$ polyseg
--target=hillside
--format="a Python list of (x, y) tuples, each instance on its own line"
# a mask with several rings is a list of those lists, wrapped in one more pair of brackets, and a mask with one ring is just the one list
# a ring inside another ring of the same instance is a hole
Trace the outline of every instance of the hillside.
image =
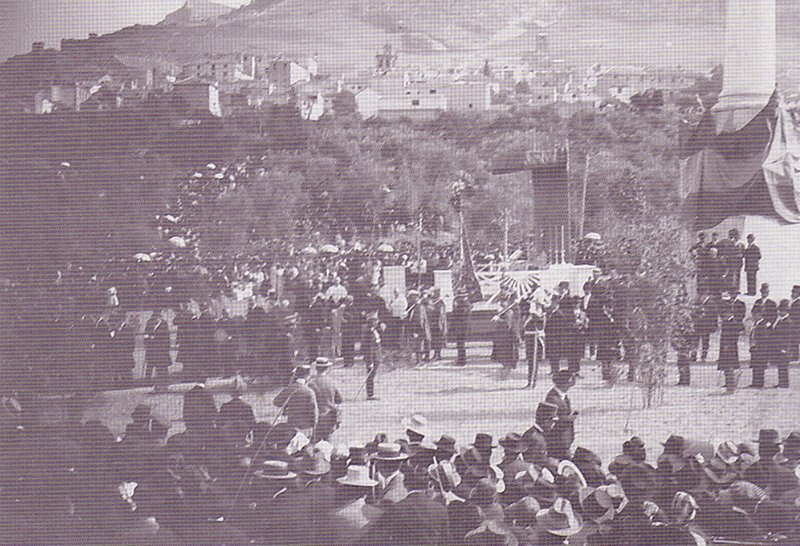
[[(489, 3), (484, 0), (343, 0), (337, 3), (324, 0), (255, 0), (235, 10), (208, 0), (191, 0), (157, 25), (134, 25), (100, 37), (97, 43), (109, 54), (150, 55), (182, 62), (202, 54), (249, 50), (303, 57), (316, 54), (322, 69), (329, 73), (372, 66), (374, 54), (387, 42), (403, 52), (420, 55), (446, 53), (490, 59), (532, 52), (537, 34), (547, 33), (552, 56), (582, 67), (597, 62), (608, 64), (642, 64), (706, 69), (722, 60), (724, 0), (698, 2), (683, 0), (608, 0), (600, 3), (593, 0), (497, 0)], [(800, 19), (790, 0), (778, 0), (778, 69), (800, 66)]]
[(160, 24), (196, 24), (223, 16), (233, 11), (233, 8), (220, 4), (206, 0), (187, 0), (182, 7), (167, 15)]
[[(316, 53), (324, 66), (346, 67), (371, 63), (373, 53), (386, 42), (413, 53), (440, 51), (471, 51), (491, 57), (518, 54), (533, 49), (533, 41), (539, 32), (549, 34), (552, 54), (580, 65), (598, 61), (614, 64), (626, 63), (707, 67), (722, 58), (724, 1), (690, 2), (683, 0), (610, 0), (603, 2), (580, 0), (561, 2), (554, 0), (440, 0), (347, 0), (335, 3), (319, 0), (255, 0), (214, 20), (214, 26), (190, 32), (191, 40), (180, 29), (160, 39), (177, 53), (187, 49), (256, 47), (275, 52), (304, 55)], [(779, 0), (779, 67), (800, 64), (800, 28), (790, 0)]]

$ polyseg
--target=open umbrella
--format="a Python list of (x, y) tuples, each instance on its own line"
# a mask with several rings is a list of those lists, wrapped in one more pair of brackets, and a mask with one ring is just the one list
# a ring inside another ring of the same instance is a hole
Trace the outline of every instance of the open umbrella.
[(383, 243), (376, 249), (380, 252), (384, 252), (389, 253), (394, 252), (394, 249), (395, 250), (393, 246), (387, 243)]
[(598, 241), (602, 240), (602, 236), (598, 233), (594, 232), (590, 232), (585, 235), (584, 238), (585, 239), (589, 240)]
[(182, 237), (178, 236), (174, 236), (169, 239), (169, 241), (172, 245), (177, 247), (180, 248), (185, 248), (187, 245), (186, 240)]
[(319, 252), (314, 248), (310, 246), (301, 250), (301, 254), (308, 256), (316, 256)]
[(339, 248), (335, 245), (331, 244), (326, 244), (321, 247), (320, 248), (320, 252), (325, 253), (331, 254), (335, 254), (339, 252)]
[(140, 261), (148, 262), (152, 261), (152, 257), (149, 254), (145, 253), (138, 253), (134, 255), (134, 258)]

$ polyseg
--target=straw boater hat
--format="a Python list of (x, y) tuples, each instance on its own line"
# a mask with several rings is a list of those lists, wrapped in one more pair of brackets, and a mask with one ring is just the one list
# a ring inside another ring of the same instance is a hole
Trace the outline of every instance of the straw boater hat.
[(580, 487), (584, 488), (588, 487), (586, 480), (581, 471), (569, 460), (563, 460), (558, 464), (557, 473), (561, 476), (569, 480), (574, 480)]
[(561, 498), (557, 498), (550, 508), (541, 510), (537, 513), (536, 518), (537, 524), (544, 530), (553, 535), (566, 537), (575, 535), (583, 528), (583, 521), (580, 515), (575, 513), (569, 500)]
[(288, 463), (283, 461), (271, 460), (265, 460), (261, 469), (254, 472), (254, 475), (262, 479), (275, 480), (286, 480), (295, 478), (297, 474), (289, 470)]
[(317, 357), (314, 363), (315, 367), (319, 370), (320, 369), (326, 369), (330, 368), (333, 364), (329, 358), (323, 357)]
[(376, 460), (395, 461), (401, 461), (409, 458), (408, 454), (402, 452), (402, 445), (395, 443), (381, 443), (377, 445), (378, 450), (374, 457)]
[(415, 414), (407, 418), (404, 418), (401, 423), (405, 428), (422, 436), (426, 436), (429, 435), (428, 422), (427, 418), (420, 414)]
[(347, 467), (347, 475), (336, 479), (339, 484), (360, 487), (373, 487), (379, 483), (369, 477), (369, 469), (367, 466), (357, 465), (352, 465)]
[(724, 441), (716, 448), (716, 455), (720, 460), (729, 465), (735, 463), (739, 456), (739, 448), (733, 441)]

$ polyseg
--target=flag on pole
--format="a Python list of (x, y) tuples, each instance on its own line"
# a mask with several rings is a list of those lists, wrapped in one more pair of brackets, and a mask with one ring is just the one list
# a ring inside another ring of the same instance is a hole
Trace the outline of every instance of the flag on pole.
[(465, 229), (462, 222), (460, 232), (460, 263), (454, 284), (454, 292), (456, 295), (465, 294), (471, 303), (475, 303), (483, 300), (483, 297), (480, 286), (474, 267), (471, 256), (471, 252), (467, 238)]

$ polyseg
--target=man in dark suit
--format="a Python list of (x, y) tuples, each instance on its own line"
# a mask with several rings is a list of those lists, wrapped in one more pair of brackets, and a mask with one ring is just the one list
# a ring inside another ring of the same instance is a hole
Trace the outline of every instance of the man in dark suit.
[(747, 235), (747, 244), (743, 252), (744, 262), (744, 268), (747, 280), (747, 295), (751, 296), (755, 294), (757, 282), (757, 274), (759, 270), (759, 264), (761, 257), (760, 249), (755, 243), (755, 237), (752, 233)]
[(749, 388), (756, 388), (760, 389), (764, 387), (764, 377), (773, 349), (772, 343), (773, 323), (769, 318), (765, 316), (764, 307), (760, 306), (754, 306), (752, 312), (755, 323), (751, 336), (750, 352), (751, 356), (750, 366), (752, 371), (752, 382)]
[(700, 340), (700, 360), (705, 361), (709, 350), (711, 334), (718, 330), (719, 307), (717, 299), (711, 295), (704, 295), (698, 300), (696, 310), (696, 317), (694, 321), (696, 332)]
[(738, 349), (739, 336), (744, 329), (743, 321), (746, 313), (746, 305), (737, 299), (729, 292), (724, 292), (722, 296), (721, 315), (722, 322), (718, 363), (718, 370), (724, 372), (726, 393), (731, 394), (736, 390), (736, 371), (739, 367), (740, 361)]
[(752, 312), (755, 317), (757, 311), (770, 322), (773, 322), (777, 316), (777, 306), (774, 300), (769, 297), (770, 292), (769, 283), (762, 283), (760, 290), (760, 296), (754, 303)]
[(794, 328), (789, 317), (790, 309), (790, 305), (789, 300), (782, 300), (779, 305), (777, 311), (777, 317), (773, 324), (772, 348), (773, 352), (771, 360), (778, 369), (778, 388), (789, 388), (789, 364), (793, 347), (797, 345), (794, 341)]
[(560, 460), (570, 457), (570, 448), (574, 440), (574, 422), (578, 412), (572, 411), (571, 404), (566, 392), (575, 384), (574, 375), (567, 370), (561, 370), (553, 375), (554, 386), (547, 394), (545, 402), (556, 406), (556, 417), (554, 427), (554, 445), (548, 444), (548, 455)]
[(793, 285), (791, 292), (791, 297), (789, 315), (791, 321), (794, 328), (795, 334), (790, 355), (791, 360), (796, 360), (798, 357), (798, 344), (800, 344), (800, 285)]

